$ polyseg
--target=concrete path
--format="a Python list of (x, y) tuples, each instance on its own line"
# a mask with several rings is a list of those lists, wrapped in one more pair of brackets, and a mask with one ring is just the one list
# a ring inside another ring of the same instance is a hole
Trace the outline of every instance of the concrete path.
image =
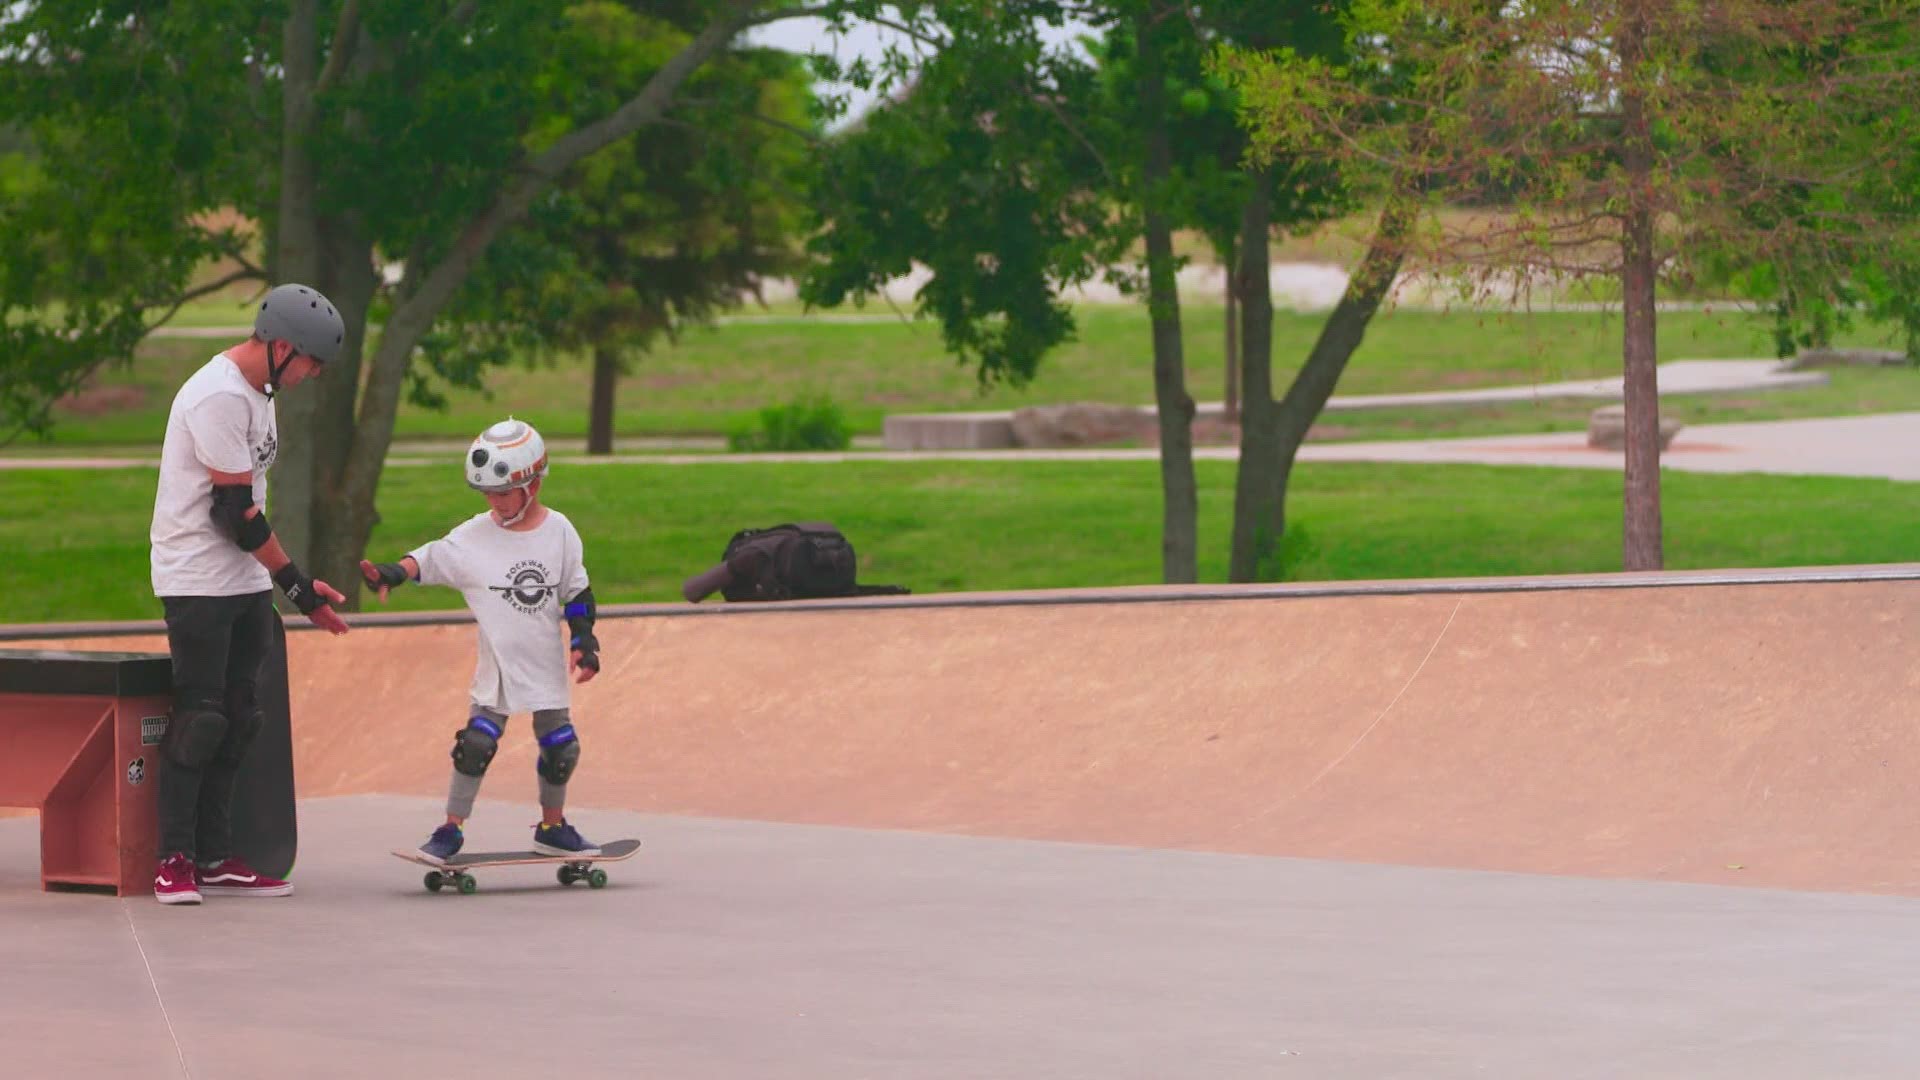
[[(1428, 311), (1620, 312), (1620, 302), (1575, 300), (1561, 297), (1550, 281), (1539, 281), (1522, 309), (1503, 294), (1478, 299), (1461, 296), (1453, 283), (1428, 273), (1403, 271), (1398, 277), (1391, 301), (1394, 308)], [(928, 268), (916, 264), (909, 272), (886, 281), (864, 308), (797, 314), (753, 314), (752, 297), (740, 314), (720, 316), (719, 323), (865, 323), (910, 321), (920, 291), (932, 277)], [(1328, 311), (1342, 298), (1350, 276), (1342, 266), (1326, 261), (1275, 261), (1268, 270), (1269, 292), (1277, 308), (1305, 312)], [(1176, 287), (1184, 303), (1223, 304), (1227, 285), (1225, 269), (1203, 257), (1178, 269)], [(1061, 299), (1075, 305), (1139, 308), (1142, 300), (1101, 278), (1061, 290)], [(1702, 310), (1753, 311), (1752, 301), (1724, 300), (1706, 301), (1661, 300), (1656, 305), (1660, 311)], [(236, 338), (247, 336), (250, 326), (236, 325), (219, 327), (161, 327), (157, 336)], [(771, 304), (798, 300), (798, 284), (790, 278), (773, 278), (763, 282), (758, 296)], [(245, 322), (247, 306), (236, 302), (232, 307), (236, 324)]]
[[(1389, 408), (1529, 402), (1555, 399), (1624, 400), (1623, 375), (1605, 378), (1447, 391), (1396, 394), (1333, 396), (1324, 411), (1337, 412)], [(1780, 360), (1677, 360), (1658, 366), (1659, 394), (1666, 396), (1792, 389), (1823, 385), (1831, 381), (1826, 373), (1789, 371)]]
[[(1690, 426), (1684, 429), (1663, 457), (1664, 468), (1694, 472), (1875, 477), (1906, 481), (1920, 481), (1920, 413), (1895, 413), (1853, 417)], [(1622, 452), (1588, 448), (1583, 432), (1453, 439), (1309, 444), (1298, 454), (1301, 462), (1388, 462), (1563, 467), (1620, 470), (1624, 464)], [(640, 464), (679, 466), (772, 463), (983, 461), (1158, 461), (1155, 448), (1123, 449), (892, 451), (745, 454), (687, 453), (622, 454), (567, 459), (569, 466)], [(153, 468), (151, 459), (121, 455), (0, 457), (0, 470)], [(402, 448), (389, 459), (390, 467), (444, 466), (444, 454), (415, 456)], [(1196, 447), (1195, 460), (1238, 460), (1237, 447)]]
[[(1684, 427), (1661, 458), (1664, 468), (1688, 472), (1875, 477), (1903, 481), (1920, 481), (1920, 413), (1898, 413), (1854, 417), (1703, 425)], [(1421, 463), (1520, 465), (1623, 470), (1623, 452), (1588, 448), (1584, 432), (1431, 441), (1315, 444), (1302, 449), (1302, 461), (1391, 461)]]
[[(594, 836), (637, 835), (646, 845), (603, 890), (561, 889), (545, 867), (496, 869), (472, 896), (425, 893), (416, 868), (387, 855), (436, 819), (438, 800), (374, 796), (305, 802), (294, 898), (211, 901), (197, 909), (36, 889), (32, 822), (0, 821), (0, 1058), (17, 1077), (187, 1077), (196, 1080), (406, 1075), (736, 1078), (1315, 1077), (1911, 1077), (1920, 1067), (1920, 900), (1654, 883), (1615, 882), (577, 811)], [(471, 828), (477, 845), (516, 839), (530, 809), (483, 802)]]
[[(1329, 414), (1395, 408), (1450, 407), (1562, 400), (1622, 401), (1624, 377), (1614, 377), (1430, 392), (1332, 396), (1323, 410)], [(884, 446), (891, 450), (1004, 449), (1017, 448), (1013, 410), (985, 410), (981, 411), (891, 414), (884, 419)], [(1741, 393), (1802, 388), (1828, 384), (1827, 373), (1790, 371), (1780, 360), (1679, 360), (1659, 366), (1660, 392), (1663, 398), (1682, 395)], [(1222, 402), (1197, 403), (1197, 417), (1220, 419), (1226, 412)], [(1150, 427), (1157, 410), (1152, 406), (1140, 406), (1136, 409), (1144, 425)]]

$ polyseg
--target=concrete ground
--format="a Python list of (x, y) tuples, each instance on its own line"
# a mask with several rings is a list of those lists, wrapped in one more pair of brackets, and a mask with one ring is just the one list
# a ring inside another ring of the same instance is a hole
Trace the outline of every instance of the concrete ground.
[[(363, 796), (305, 802), (296, 896), (172, 909), (141, 899), (38, 892), (31, 821), (0, 821), (0, 1057), (9, 1076), (254, 1078), (363, 1075), (772, 1077), (1597, 1077), (1910, 1077), (1920, 1068), (1920, 900), (1445, 870), (576, 810), (594, 838), (634, 835), (647, 845), (599, 891), (558, 887), (547, 867), (509, 867), (482, 874), (477, 895), (427, 894), (417, 868), (386, 853), (416, 842), (438, 813), (433, 799)], [(472, 826), (473, 847), (513, 843), (529, 808), (484, 802)]]

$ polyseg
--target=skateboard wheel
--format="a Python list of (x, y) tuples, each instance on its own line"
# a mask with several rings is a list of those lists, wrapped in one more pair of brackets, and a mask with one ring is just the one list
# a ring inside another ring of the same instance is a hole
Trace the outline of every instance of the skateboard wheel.
[(462, 873), (458, 879), (458, 889), (463, 894), (474, 894), (477, 890), (477, 882), (475, 878), (469, 874)]
[(570, 886), (575, 883), (578, 877), (573, 867), (564, 865), (557, 869), (557, 879), (562, 886)]
[(436, 893), (442, 889), (444, 882), (440, 873), (431, 871), (424, 875), (423, 884), (428, 891)]
[(603, 888), (607, 883), (608, 877), (605, 871), (595, 867), (587, 873), (587, 880), (590, 887), (596, 889)]

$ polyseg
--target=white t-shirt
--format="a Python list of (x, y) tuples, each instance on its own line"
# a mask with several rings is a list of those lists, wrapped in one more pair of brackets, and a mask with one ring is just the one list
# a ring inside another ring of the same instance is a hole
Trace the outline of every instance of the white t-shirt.
[(581, 537), (562, 513), (547, 507), (547, 517), (534, 529), (520, 533), (498, 525), (488, 513), (480, 513), (439, 538), (408, 553), (418, 562), (422, 585), (448, 585), (461, 591), (478, 624), (478, 655), (470, 692), (472, 702), (510, 714), (569, 707), (568, 644), (564, 618), (565, 602), (589, 585)]
[(209, 469), (230, 473), (251, 473), (254, 505), (265, 506), (266, 473), (277, 458), (277, 428), (273, 401), (249, 384), (233, 361), (219, 353), (188, 379), (173, 398), (163, 444), (150, 534), (152, 587), (156, 596), (226, 596), (268, 591), (273, 583), (265, 568), (212, 521), (212, 484)]

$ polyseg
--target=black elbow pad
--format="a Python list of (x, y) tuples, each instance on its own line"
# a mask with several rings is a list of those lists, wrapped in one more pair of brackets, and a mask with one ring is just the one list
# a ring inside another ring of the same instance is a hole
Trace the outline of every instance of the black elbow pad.
[(251, 484), (217, 484), (212, 486), (212, 505), (210, 516), (215, 524), (244, 551), (251, 552), (263, 546), (272, 535), (272, 530), (263, 511), (249, 518), (246, 513), (254, 504)]

